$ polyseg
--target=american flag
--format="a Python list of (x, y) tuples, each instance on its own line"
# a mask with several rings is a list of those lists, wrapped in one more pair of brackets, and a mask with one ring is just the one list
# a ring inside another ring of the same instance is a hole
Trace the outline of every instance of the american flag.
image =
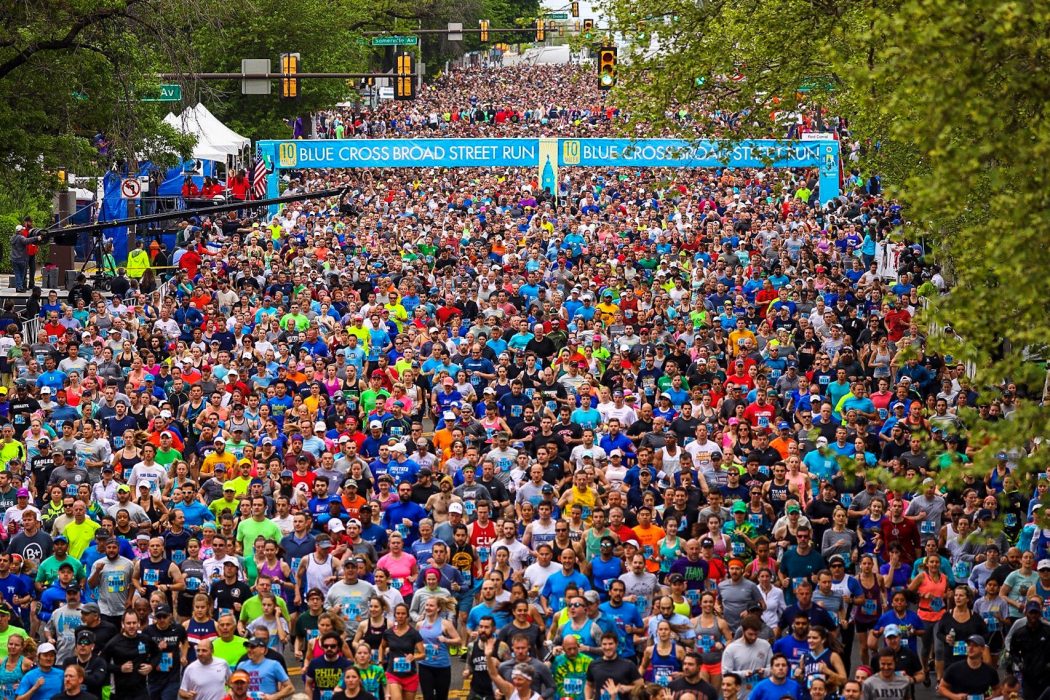
[(251, 198), (255, 200), (265, 199), (267, 188), (266, 178), (268, 173), (266, 164), (261, 156), (257, 156), (252, 168), (251, 181)]

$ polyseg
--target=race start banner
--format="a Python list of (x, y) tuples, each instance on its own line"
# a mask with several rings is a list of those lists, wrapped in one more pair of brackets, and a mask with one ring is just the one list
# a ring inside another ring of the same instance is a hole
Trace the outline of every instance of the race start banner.
[(840, 194), (839, 143), (833, 139), (795, 141), (773, 140), (751, 140), (725, 144), (704, 140), (694, 142), (671, 139), (537, 139), (370, 139), (346, 140), (266, 140), (257, 143), (260, 155), (275, 166), (268, 177), (268, 197), (277, 197), (279, 170), (296, 169), (443, 167), (520, 167), (537, 168), (545, 185), (561, 167), (596, 167), (741, 168), (764, 167), (787, 168), (819, 168), (820, 201), (823, 205)]

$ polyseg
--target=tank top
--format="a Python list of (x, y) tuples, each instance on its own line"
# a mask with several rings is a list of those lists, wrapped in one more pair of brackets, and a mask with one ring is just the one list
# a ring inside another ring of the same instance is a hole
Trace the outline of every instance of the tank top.
[(789, 487), (790, 482), (786, 482), (780, 486), (773, 481), (769, 481), (768, 501), (774, 509), (774, 513), (778, 518), (783, 515), (785, 506), (790, 494)]
[(187, 603), (191, 603), (194, 596), (200, 592), (205, 592), (204, 583), (206, 578), (202, 560), (187, 559), (180, 564), (180, 569), (184, 575), (185, 585), (185, 589), (179, 592), (179, 600)]
[(202, 401), (199, 406), (195, 408), (191, 403), (186, 403), (186, 424), (190, 426), (190, 430), (196, 435), (198, 430), (194, 427), (196, 420), (200, 413), (204, 411), (207, 402)]
[(379, 646), (383, 638), (383, 635), (388, 628), (388, 622), (384, 616), (381, 626), (373, 626), (370, 619), (366, 618), (361, 624), (365, 626), (362, 635), (362, 641), (368, 645), (372, 650), (373, 663), (377, 663)]
[(818, 675), (822, 675), (820, 669), (820, 665), (824, 664), (831, 668), (830, 658), (831, 654), (831, 650), (826, 648), (819, 654), (815, 656), (809, 651), (805, 652), (802, 657), (801, 662), (805, 676), (809, 677)]
[(662, 471), (669, 476), (677, 474), (680, 470), (680, 466), (682, 450), (680, 447), (676, 450), (675, 454), (671, 455), (665, 446), (660, 451), (663, 466)]
[(661, 539), (659, 544), (660, 566), (660, 571), (665, 574), (669, 572), (672, 563), (679, 558), (682, 546), (682, 540), (676, 537), (673, 543), (669, 545), (666, 538)]
[(141, 456), (131, 458), (121, 457), (120, 459), (121, 475), (128, 475), (136, 464), (142, 461)]
[(281, 583), (287, 581), (282, 569), (280, 559), (274, 565), (270, 565), (264, 562), (258, 566), (258, 573), (270, 576), (274, 583), (273, 585), (275, 589), (279, 590), (280, 597), (284, 598), (286, 602), (292, 602), (291, 591)]
[(188, 657), (191, 661), (196, 659), (196, 645), (205, 640), (214, 639), (218, 637), (216, 625), (214, 620), (210, 619), (200, 622), (192, 618), (185, 624), (189, 646)]
[(713, 625), (704, 625), (702, 615), (698, 620), (695, 628), (697, 649), (701, 655), (703, 664), (711, 664), (718, 663), (722, 656), (722, 651), (714, 649), (716, 644), (724, 641), (721, 630), (718, 624), (718, 618), (715, 616)]
[(747, 505), (746, 520), (758, 533), (764, 534), (768, 534), (771, 528), (771, 524), (766, 517), (765, 509), (761, 507), (758, 511), (752, 510), (751, 506)]
[(877, 379), (890, 376), (890, 365), (892, 357), (888, 352), (884, 353), (876, 350), (871, 360), (873, 367), (873, 377)]
[(677, 649), (676, 642), (672, 640), (670, 651), (667, 655), (660, 654), (658, 645), (653, 647), (650, 663), (650, 668), (646, 670), (645, 681), (654, 682), (663, 687), (668, 687), (673, 674), (681, 670), (681, 662), (676, 655)]
[(323, 563), (318, 563), (312, 554), (303, 559), (299, 567), (306, 566), (306, 583), (305, 587), (307, 591), (313, 588), (317, 588), (323, 591), (327, 592), (329, 585), (324, 581), (333, 575), (332, 558), (330, 554)]
[(552, 519), (547, 525), (543, 525), (540, 521), (536, 520), (531, 523), (532, 531), (531, 548), (534, 552), (540, 544), (550, 543), (554, 540), (555, 534), (556, 522)]
[(141, 580), (147, 591), (147, 598), (157, 589), (159, 585), (167, 585), (173, 583), (169, 573), (169, 569), (172, 563), (170, 559), (165, 558), (158, 562), (154, 562), (151, 558), (147, 557), (139, 561)]
[(17, 696), (17, 692), (22, 678), (24, 674), (22, 670), (23, 660), (22, 656), (18, 657), (14, 670), (7, 670), (7, 665), (8, 657), (5, 656), (0, 664), (0, 697), (4, 700), (12, 700)]
[[(159, 511), (153, 498), (151, 496), (149, 504), (149, 508), (142, 508), (153, 523), (159, 522), (161, 516)], [(141, 499), (136, 499), (135, 503), (142, 507), (140, 500)]]
[(470, 543), (475, 549), (478, 560), (478, 566), (476, 569), (476, 575), (480, 576), (489, 560), (491, 552), (491, 545), (495, 541), (497, 536), (495, 522), (490, 520), (486, 526), (482, 526), (476, 521), (471, 525)]
[[(600, 555), (600, 543), (602, 535), (595, 535), (593, 528), (587, 530), (585, 534), (585, 554), (588, 560), (592, 560)], [(611, 535), (611, 531), (606, 529), (604, 535)]]
[(819, 481), (811, 480), (811, 492), (805, 491), (805, 475), (801, 473), (793, 475), (789, 473), (785, 477), (789, 485), (795, 486), (796, 491), (799, 495), (800, 504), (802, 508), (805, 508), (811, 496), (815, 496), (819, 488)]
[(878, 620), (882, 613), (881, 590), (881, 586), (876, 575), (876, 582), (872, 587), (866, 588), (858, 577), (862, 590), (863, 602), (854, 608), (855, 613), (855, 621), (859, 623), (870, 624)]
[(420, 661), (420, 665), (435, 668), (448, 668), (452, 665), (447, 645), (437, 640), (442, 634), (442, 618), (439, 618), (430, 624), (425, 618), (419, 622), (418, 631), (423, 639), (425, 655), (424, 659)]
[(935, 597), (928, 599), (921, 597), (918, 608), (918, 616), (925, 622), (937, 622), (942, 618), (945, 612), (944, 596), (948, 586), (946, 574), (941, 573), (939, 581), (933, 581), (926, 572), (921, 572), (922, 582), (918, 587), (919, 595), (931, 594)]

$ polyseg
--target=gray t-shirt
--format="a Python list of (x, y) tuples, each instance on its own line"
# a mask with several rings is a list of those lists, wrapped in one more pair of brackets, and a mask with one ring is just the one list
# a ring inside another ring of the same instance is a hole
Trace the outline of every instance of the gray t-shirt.
[(333, 584), (328, 591), (325, 600), (325, 607), (329, 610), (339, 610), (343, 617), (352, 621), (359, 619), (368, 613), (368, 599), (378, 593), (372, 584), (359, 580), (353, 584), (349, 584), (342, 580)]
[(862, 684), (862, 700), (908, 700), (914, 697), (913, 683), (906, 677), (896, 675), (888, 680), (882, 677), (881, 673), (870, 677)]
[(723, 603), (724, 617), (731, 629), (735, 629), (740, 623), (740, 617), (749, 607), (762, 603), (763, 599), (757, 585), (744, 577), (737, 584), (727, 578), (718, 583), (719, 594)]
[(99, 585), (97, 587), (97, 600), (101, 614), (105, 616), (121, 616), (126, 608), (131, 581), (133, 564), (130, 560), (119, 555), (115, 560), (111, 561), (107, 558), (99, 559), (93, 566), (89, 578), (96, 571), (101, 570)]

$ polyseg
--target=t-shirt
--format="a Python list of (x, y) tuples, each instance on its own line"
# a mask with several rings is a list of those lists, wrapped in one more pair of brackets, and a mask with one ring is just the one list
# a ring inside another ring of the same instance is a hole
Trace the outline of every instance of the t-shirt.
[(252, 697), (256, 697), (255, 693), (266, 695), (276, 693), (282, 683), (289, 680), (289, 676), (280, 663), (265, 657), (261, 662), (257, 664), (250, 660), (246, 660), (237, 665), (236, 670), (247, 672), (250, 678), (248, 690)]
[(781, 684), (776, 684), (770, 679), (766, 679), (758, 683), (751, 692), (748, 700), (780, 700), (786, 696), (796, 698), (800, 698), (800, 686), (795, 680), (788, 678)]
[(272, 539), (278, 542), (283, 538), (283, 534), (278, 526), (269, 519), (265, 519), (259, 522), (249, 517), (248, 519), (241, 521), (237, 528), (236, 539), (242, 545), (244, 553), (249, 553), (253, 551), (254, 544), (257, 537), (261, 535), (268, 539)]
[[(239, 621), (247, 622), (255, 619), (261, 617), (263, 612), (262, 607), (261, 600), (258, 595), (255, 595), (245, 601), (242, 605), (239, 617)], [(281, 597), (276, 597), (277, 605), (283, 616), (288, 620), (289, 614), (285, 600)]]
[(883, 678), (881, 674), (876, 674), (867, 679), (862, 686), (863, 700), (906, 700), (913, 697), (913, 683), (904, 675), (895, 675), (889, 679)]
[(233, 669), (246, 652), (245, 645), (246, 639), (240, 636), (234, 635), (229, 642), (225, 642), (219, 636), (212, 640), (214, 658), (220, 658), (225, 660)]
[(30, 696), (28, 700), (49, 700), (63, 691), (63, 685), (64, 671), (56, 667), (45, 673), (38, 667), (30, 670), (22, 679), (17, 692), (19, 696), (28, 693), (39, 678), (43, 678), (45, 682)]
[(593, 661), (588, 668), (586, 678), (593, 688), (600, 691), (610, 678), (620, 685), (630, 685), (641, 678), (637, 666), (620, 657), (610, 660), (602, 658)]
[(965, 660), (951, 665), (947, 668), (942, 679), (951, 691), (969, 696), (983, 696), (992, 688), (996, 687), (999, 683), (999, 674), (992, 666), (983, 663), (976, 669), (972, 668)]
[(314, 658), (309, 664), (305, 672), (304, 676), (312, 681), (314, 685), (312, 700), (330, 700), (335, 689), (340, 684), (345, 669), (353, 665), (351, 661), (340, 655), (333, 661), (329, 661), (323, 656)]
[(680, 677), (670, 682), (668, 688), (676, 698), (683, 692), (691, 692), (696, 694), (698, 698), (709, 700), (717, 700), (719, 694), (714, 687), (701, 678), (694, 682), (689, 682), (684, 677)]
[(206, 694), (207, 690), (212, 688), (221, 687), (217, 681), (221, 681), (223, 687), (231, 672), (229, 665), (222, 658), (214, 658), (212, 662), (205, 666), (198, 662), (192, 662), (185, 670), (183, 674), (180, 689), (190, 691), (197, 691), (196, 700), (220, 700), (225, 694), (224, 690), (215, 696)]

